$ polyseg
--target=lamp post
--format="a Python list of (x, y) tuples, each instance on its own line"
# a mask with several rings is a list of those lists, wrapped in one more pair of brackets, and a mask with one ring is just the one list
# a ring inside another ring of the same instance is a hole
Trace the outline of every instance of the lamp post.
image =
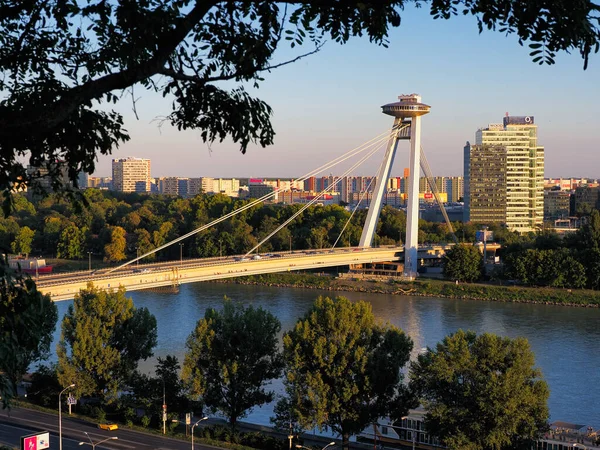
[[(335, 445), (337, 443), (333, 442), (330, 442), (324, 447), (320, 450), (324, 450), (331, 446)], [(296, 444), (296, 448), (301, 448), (307, 450), (311, 450), (311, 449), (306, 447), (299, 444)]]
[(219, 243), (220, 257), (222, 257), (222, 239), (219, 239)]
[(208, 418), (209, 417), (205, 416), (192, 425), (191, 430), (191, 450), (194, 450), (194, 436), (193, 431), (194, 433), (194, 428), (201, 422), (208, 419)]
[(94, 443), (91, 438), (87, 432), (84, 432), (88, 438), (90, 442), (85, 442), (83, 441), (79, 442), (78, 446), (85, 445), (89, 445), (91, 446), (93, 450), (95, 449), (96, 445), (98, 445), (109, 440), (118, 440), (118, 436), (112, 436), (98, 442)]
[(71, 384), (62, 390), (59, 394), (59, 450), (62, 450), (62, 408), (61, 395), (66, 391), (71, 388), (75, 386), (75, 384)]
[(182, 266), (182, 253), (183, 245), (184, 245), (183, 243), (179, 243), (180, 249), (180, 266)]
[(91, 256), (92, 252), (90, 251), (86, 252), (88, 253), (88, 269), (91, 275), (92, 270), (91, 265)]
[(136, 247), (136, 264), (139, 268), (139, 247)]
[(292, 237), (290, 233), (289, 239), (289, 243), (290, 255), (292, 252)]

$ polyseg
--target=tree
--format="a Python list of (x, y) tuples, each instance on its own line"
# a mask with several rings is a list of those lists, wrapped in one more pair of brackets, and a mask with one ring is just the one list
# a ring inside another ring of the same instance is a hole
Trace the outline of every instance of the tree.
[(261, 308), (245, 307), (225, 299), (222, 312), (211, 308), (206, 311), (204, 318), (199, 320), (195, 329), (189, 337), (186, 344), (187, 349), (182, 376), (194, 395), (201, 395), (207, 406), (220, 411), (227, 417), (231, 426), (234, 431), (238, 419), (244, 417), (250, 409), (272, 401), (274, 393), (265, 390), (266, 382), (279, 377), (283, 366), (277, 336), (281, 327), (279, 320), (269, 312)]
[(58, 316), (57, 308), (48, 295), (43, 295), (37, 290), (34, 282), (29, 278), (7, 273), (9, 269), (4, 265), (0, 265), (0, 395), (4, 407), (8, 407), (16, 393), (17, 384), (30, 365), (47, 357), (49, 353), (51, 343)]
[[(409, 0), (382, 2), (323, 2), (311, 0), (285, 2), (217, 0), (161, 0), (102, 2), (67, 0), (61, 2), (5, 0), (0, 7), (0, 71), (0, 91), (4, 93), (0, 106), (0, 153), (5, 156), (0, 162), (0, 187), (5, 193), (5, 213), (9, 211), (12, 187), (24, 184), (39, 192), (42, 171), (28, 171), (20, 155), (29, 154), (30, 166), (46, 169), (55, 189), (65, 189), (64, 172), (76, 186), (79, 172), (92, 173), (97, 155), (110, 153), (112, 148), (129, 139), (120, 113), (107, 107), (106, 103), (118, 103), (123, 91), (141, 87), (173, 97), (173, 110), (167, 119), (179, 129), (198, 129), (203, 140), (209, 143), (230, 137), (244, 153), (251, 142), (264, 146), (272, 144), (274, 135), (270, 120), (272, 110), (266, 103), (249, 95), (243, 87), (261, 82), (263, 73), (318, 51), (326, 39), (345, 44), (351, 37), (367, 35), (371, 42), (386, 46), (389, 29), (400, 25), (402, 11)], [(520, 43), (529, 42), (534, 62), (553, 64), (556, 51), (579, 50), (586, 69), (590, 53), (597, 51), (600, 35), (597, 20), (599, 7), (590, 0), (539, 0), (527, 2), (512, 0), (431, 0), (430, 10), (433, 17), (447, 19), (460, 13), (475, 15), (481, 33), (485, 28), (516, 34)], [(315, 49), (279, 64), (272, 61), (282, 40), (288, 40), (293, 47), (309, 40)], [(228, 91), (222, 81), (234, 82), (239, 85)]]
[(58, 243), (56, 252), (58, 258), (79, 259), (83, 256), (83, 247), (85, 236), (85, 230), (80, 229), (74, 225), (70, 225), (63, 230)]
[(35, 233), (35, 232), (28, 227), (25, 226), (20, 229), (15, 238), (15, 241), (11, 245), (11, 250), (15, 253), (28, 255), (31, 251), (31, 246)]
[(419, 356), (417, 361), (411, 365), (410, 380), (411, 386), (419, 396), (427, 412), (425, 416), (425, 426), (429, 433), (441, 439), (451, 449), (480, 450), (494, 450), (520, 448), (531, 448), (531, 442), (547, 429), (549, 413), (547, 403), (549, 392), (546, 382), (541, 379), (541, 372), (534, 367), (534, 356), (525, 338), (509, 339), (486, 333), (477, 337), (476, 333), (460, 331), (448, 336), (434, 348)]
[(411, 339), (395, 326), (377, 324), (369, 303), (361, 302), (353, 303), (341, 296), (334, 299), (319, 297), (309, 312), (298, 321), (294, 329), (284, 335), (284, 356), (286, 363), (286, 373), (285, 384), (294, 416), (304, 428), (328, 427), (342, 436), (344, 449), (348, 447), (350, 436), (359, 432), (379, 417), (388, 416), (398, 419), (414, 406), (411, 395), (403, 384), (400, 370), (408, 361), (413, 344)]
[(75, 391), (77, 395), (94, 395), (110, 402), (115, 399), (118, 391), (130, 377), (137, 367), (138, 362), (152, 356), (152, 349), (157, 345), (157, 327), (155, 317), (145, 308), (136, 309), (131, 298), (125, 297), (124, 287), (114, 292), (96, 288), (90, 282), (86, 288), (76, 295), (63, 320), (61, 338), (57, 346), (58, 366), (58, 378), (62, 385), (76, 384)]
[(443, 258), (443, 269), (445, 277), (449, 279), (468, 282), (474, 282), (480, 280), (484, 273), (483, 260), (483, 256), (476, 246), (460, 244), (456, 245), (446, 252)]
[[(155, 248), (152, 242), (151, 235), (147, 230), (139, 228), (135, 230), (137, 253), (136, 251), (136, 256), (140, 256), (149, 252)], [(156, 254), (154, 253), (144, 258), (148, 261), (154, 261), (156, 258)]]
[(109, 227), (107, 234), (108, 238), (108, 243), (104, 247), (104, 260), (107, 262), (118, 262), (127, 258), (125, 253), (126, 247), (125, 230), (121, 227), (115, 226), (113, 227)]

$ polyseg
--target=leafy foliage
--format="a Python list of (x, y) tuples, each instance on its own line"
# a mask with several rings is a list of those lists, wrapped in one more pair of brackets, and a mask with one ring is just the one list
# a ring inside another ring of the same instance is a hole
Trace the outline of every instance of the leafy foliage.
[(31, 244), (32, 244), (35, 232), (28, 227), (26, 225), (20, 229), (11, 245), (11, 250), (15, 253), (28, 255), (31, 251)]
[(426, 410), (425, 425), (429, 433), (441, 439), (451, 449), (479, 450), (521, 448), (518, 444), (529, 443), (547, 429), (549, 413), (547, 403), (549, 392), (547, 384), (541, 379), (541, 372), (534, 367), (534, 356), (525, 338), (509, 339), (486, 333), (477, 337), (476, 333), (460, 331), (448, 336), (433, 349), (418, 357), (418, 361), (411, 365), (411, 386), (418, 394)]
[(327, 427), (342, 435), (343, 445), (347, 448), (350, 435), (358, 433), (379, 417), (388, 416), (399, 418), (416, 405), (402, 382), (401, 368), (408, 362), (413, 341), (395, 326), (377, 324), (368, 303), (364, 302), (352, 303), (342, 296), (334, 299), (319, 297), (309, 312), (298, 321), (294, 329), (284, 335), (284, 355), (286, 362), (286, 376), (285, 383), (292, 414), (303, 428)]
[(104, 247), (104, 260), (107, 262), (118, 262), (127, 258), (125, 253), (126, 247), (125, 230), (121, 227), (115, 226), (106, 230), (107, 239), (108, 241)]
[[(400, 25), (402, 10), (409, 0), (382, 2), (323, 2), (312, 0), (286, 2), (218, 0), (77, 1), (7, 0), (0, 5), (0, 91), (4, 93), (0, 105), (0, 188), (3, 192), (5, 215), (11, 207), (12, 189), (24, 184), (41, 193), (41, 179), (48, 176), (55, 190), (69, 189), (64, 176), (76, 186), (79, 172), (93, 173), (97, 154), (110, 154), (113, 148), (130, 139), (120, 113), (110, 109), (110, 104), (119, 102), (126, 92), (135, 100), (134, 88), (156, 91), (172, 99), (172, 112), (166, 119), (179, 129), (198, 129), (204, 142), (210, 143), (230, 138), (245, 152), (250, 144), (265, 146), (273, 143), (274, 133), (270, 120), (272, 110), (265, 102), (249, 95), (243, 86), (260, 84), (263, 73), (294, 61), (319, 50), (327, 39), (343, 44), (352, 37), (365, 35), (375, 44), (387, 46), (389, 29)], [(433, 17), (447, 19), (460, 13), (475, 16), (481, 33), (485, 28), (518, 35), (519, 43), (529, 42), (534, 62), (553, 64), (556, 51), (578, 50), (587, 66), (589, 54), (599, 50), (598, 6), (589, 0), (534, 0), (526, 2), (514, 0), (430, 0), (430, 10)], [(286, 61), (274, 61), (276, 50), (284, 40), (292, 47), (310, 44), (312, 50)], [(27, 172), (22, 156), (27, 156), (30, 165), (40, 169)]]
[(245, 307), (225, 299), (222, 312), (211, 308), (206, 311), (204, 318), (200, 319), (186, 343), (187, 350), (182, 376), (190, 388), (192, 394), (201, 396), (207, 406), (220, 411), (228, 418), (230, 425), (234, 430), (238, 419), (244, 417), (251, 408), (273, 401), (273, 393), (265, 390), (265, 383), (280, 376), (283, 363), (279, 352), (277, 335), (282, 327), (276, 317), (261, 308)]
[(443, 261), (443, 268), (445, 277), (449, 279), (454, 280), (470, 282), (474, 282), (480, 280), (483, 276), (484, 272), (483, 261), (483, 256), (476, 246), (460, 244), (453, 247), (444, 254)]
[(53, 333), (56, 325), (58, 315), (56, 306), (47, 295), (43, 295), (37, 290), (34, 282), (28, 277), (24, 277), (19, 274), (13, 274), (6, 265), (0, 263), (0, 394), (4, 407), (8, 406), (16, 393), (16, 386), (21, 377), (32, 363), (43, 359), (48, 356)]
[(61, 233), (56, 252), (58, 258), (79, 259), (83, 257), (83, 247), (85, 240), (85, 230), (81, 230), (73, 224), (65, 228)]
[(63, 320), (61, 338), (57, 346), (58, 366), (58, 379), (62, 385), (76, 384), (74, 391), (79, 395), (94, 395), (104, 400), (113, 401), (118, 391), (131, 376), (137, 367), (137, 362), (152, 357), (152, 349), (157, 345), (157, 326), (155, 317), (145, 308), (136, 309), (131, 299), (126, 297), (123, 287), (116, 291), (107, 291), (95, 288), (91, 282), (87, 288), (76, 295), (74, 300)]

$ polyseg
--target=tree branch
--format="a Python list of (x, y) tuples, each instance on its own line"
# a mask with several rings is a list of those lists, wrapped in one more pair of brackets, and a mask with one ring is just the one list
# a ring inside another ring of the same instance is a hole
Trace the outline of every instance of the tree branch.
[(165, 67), (158, 71), (157, 73), (163, 75), (168, 76), (176, 80), (205, 84), (218, 81), (225, 81), (235, 79), (243, 76), (261, 72), (268, 71), (290, 64), (294, 63), (304, 58), (317, 53), (324, 46), (325, 42), (323, 42), (316, 46), (314, 50), (300, 55), (293, 59), (289, 60), (270, 66), (265, 67), (260, 69), (239, 71), (229, 74), (224, 74), (212, 77), (204, 77), (204, 78), (188, 74)]
[(180, 19), (173, 28), (158, 39), (159, 44), (158, 49), (153, 57), (146, 61), (117, 73), (107, 75), (72, 88), (65, 92), (60, 99), (46, 109), (33, 112), (29, 110), (23, 112), (20, 118), (12, 117), (0, 120), (0, 136), (12, 136), (19, 129), (27, 129), (29, 133), (46, 133), (64, 120), (82, 104), (101, 97), (106, 93), (118, 89), (124, 89), (157, 73), (179, 45), (193, 28), (218, 1), (214, 0), (198, 0), (188, 15)]

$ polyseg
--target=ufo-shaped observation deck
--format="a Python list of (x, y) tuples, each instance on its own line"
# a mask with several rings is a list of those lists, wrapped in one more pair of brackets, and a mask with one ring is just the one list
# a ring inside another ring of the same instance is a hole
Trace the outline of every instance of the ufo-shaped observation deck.
[(400, 101), (388, 104), (382, 106), (382, 112), (385, 114), (400, 118), (413, 117), (421, 116), (430, 112), (431, 106), (419, 102), (421, 99), (419, 95), (415, 94), (408, 95), (403, 95), (398, 97)]

